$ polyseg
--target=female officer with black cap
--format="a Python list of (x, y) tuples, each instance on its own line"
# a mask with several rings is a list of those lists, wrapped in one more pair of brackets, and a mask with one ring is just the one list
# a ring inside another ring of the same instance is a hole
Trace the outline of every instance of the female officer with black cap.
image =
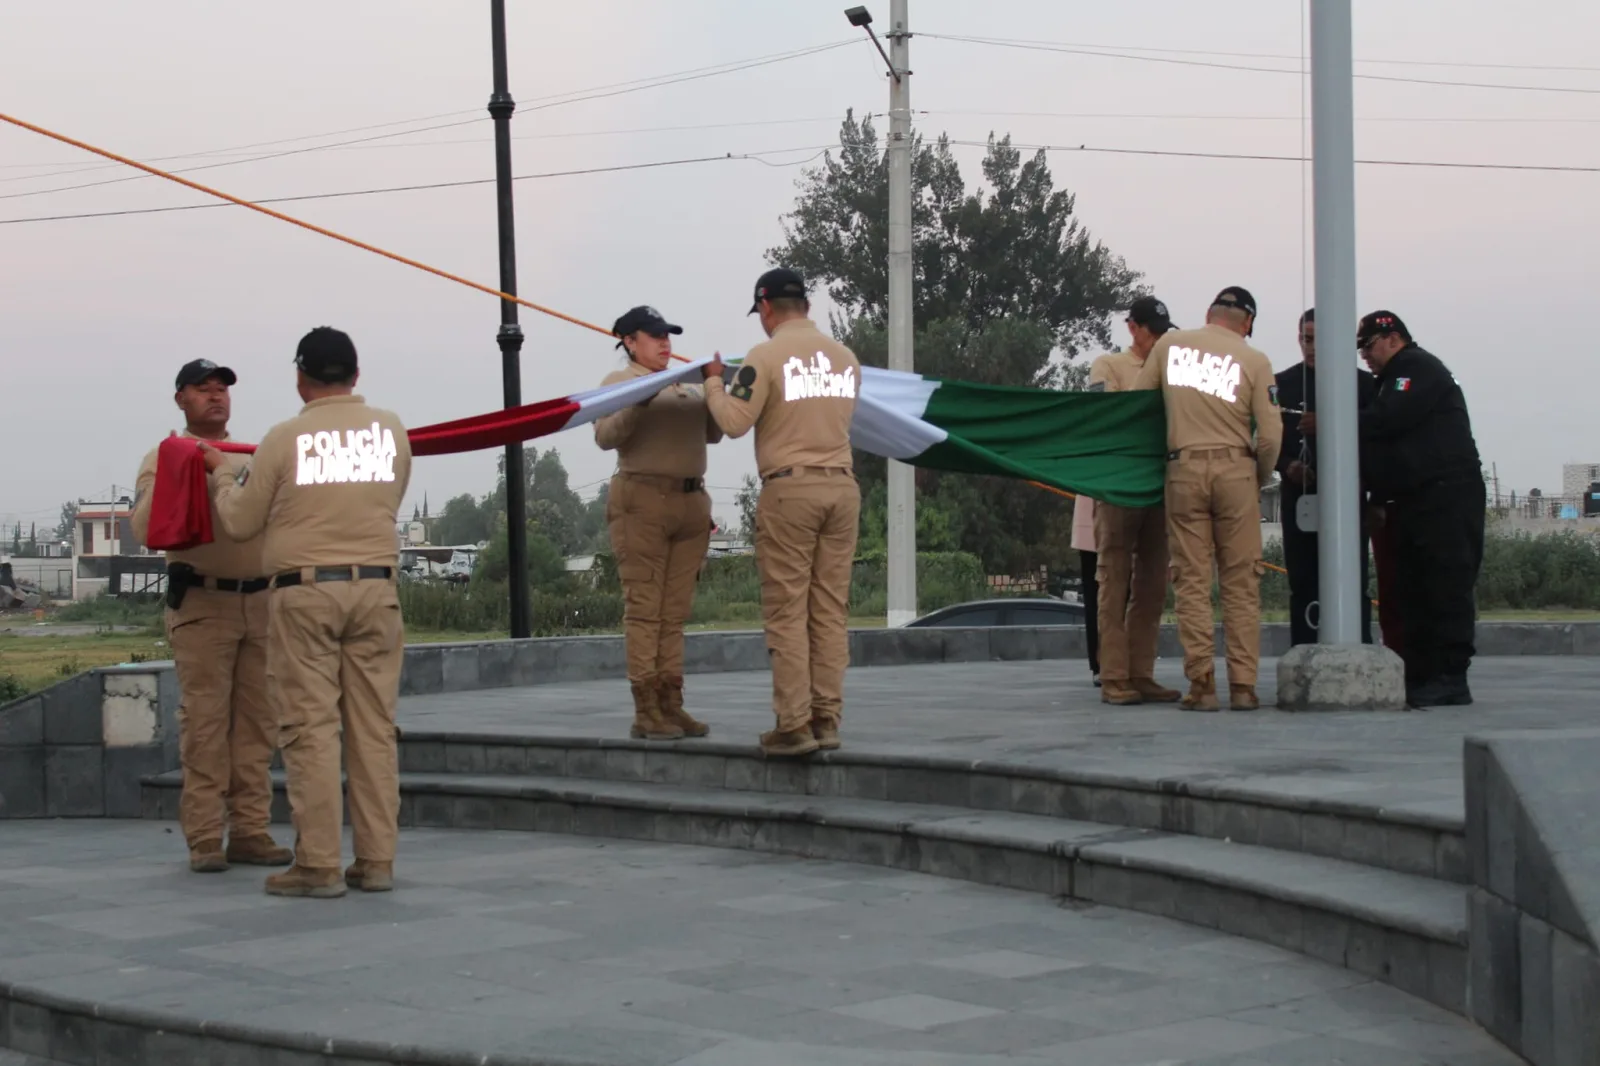
[[(702, 387), (681, 383), (667, 387), (644, 402), (596, 421), (594, 432), (600, 448), (618, 451), (618, 469), (610, 484), (607, 506), (609, 532), (625, 599), (625, 642), (635, 708), (632, 737), (662, 741), (707, 736), (710, 728), (687, 713), (683, 706), (684, 626), (691, 612), (694, 589), (712, 531), (711, 504), (704, 485), (708, 443), (718, 442), (723, 435), (708, 413)], [(671, 358), (671, 336), (683, 332), (650, 306), (634, 307), (616, 321), (612, 330), (629, 357), (626, 366), (606, 376), (604, 386), (665, 370)]]

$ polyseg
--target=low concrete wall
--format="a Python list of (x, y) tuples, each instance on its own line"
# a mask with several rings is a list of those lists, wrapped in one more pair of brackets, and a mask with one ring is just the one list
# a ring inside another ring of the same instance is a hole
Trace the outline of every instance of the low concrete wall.
[(34, 817), (138, 817), (140, 813), (140, 778), (178, 766), (178, 689), (171, 665), (158, 663), (93, 670), (0, 708), (0, 819)]
[(1600, 1062), (1600, 851), (1600, 821), (1595, 820), (1595, 768), (1600, 765), (1599, 729), (1496, 734), (1467, 740), (1465, 752), (1467, 848), (1473, 867), (1469, 906), (1471, 1016), (1490, 1033), (1535, 1066), (1575, 1066)]

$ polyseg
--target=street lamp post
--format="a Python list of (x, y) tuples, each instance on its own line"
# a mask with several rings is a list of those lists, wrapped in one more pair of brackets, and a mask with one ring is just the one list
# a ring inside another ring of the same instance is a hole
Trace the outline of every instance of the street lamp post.
[[(890, 51), (886, 56), (871, 26), (872, 16), (864, 6), (845, 11), (850, 24), (866, 30), (890, 68), (890, 125), (888, 147), (888, 369), (910, 373), (913, 369), (913, 285), (911, 191), (911, 134), (908, 0), (891, 0)], [(906, 625), (917, 616), (916, 570), (915, 487), (913, 467), (890, 459), (887, 464), (887, 505), (888, 624), (893, 627)]]
[[(494, 121), (500, 292), (512, 296), (517, 294), (510, 123), (516, 105), (508, 90), (505, 0), (491, 0), (493, 67), (493, 91), (487, 108)], [(505, 456), (506, 503), (510, 598), (510, 634), (514, 639), (531, 636), (526, 529), (526, 487), (524, 453), (520, 443), (507, 444)], [(520, 354), (523, 342), (516, 302), (502, 299), (497, 341), (502, 357), (504, 407), (510, 409), (521, 405)]]

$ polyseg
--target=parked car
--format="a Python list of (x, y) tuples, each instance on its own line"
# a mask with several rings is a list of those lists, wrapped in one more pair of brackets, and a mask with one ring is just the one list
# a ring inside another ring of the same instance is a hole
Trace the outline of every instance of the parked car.
[(908, 623), (908, 627), (986, 627), (1009, 626), (1036, 627), (1086, 624), (1084, 605), (1051, 598), (1006, 598), (969, 602), (945, 607)]

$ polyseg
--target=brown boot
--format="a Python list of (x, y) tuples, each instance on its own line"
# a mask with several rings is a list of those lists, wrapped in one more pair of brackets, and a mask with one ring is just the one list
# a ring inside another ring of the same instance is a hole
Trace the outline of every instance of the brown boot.
[(232, 864), (264, 866), (287, 866), (293, 862), (294, 855), (291, 849), (278, 845), (270, 835), (263, 833), (230, 836), (226, 852), (226, 860)]
[(1221, 710), (1216, 696), (1214, 676), (1209, 674), (1202, 678), (1192, 679), (1189, 693), (1181, 699), (1180, 708), (1185, 711), (1214, 712)]
[(1146, 702), (1159, 703), (1166, 703), (1177, 702), (1182, 694), (1178, 690), (1164, 687), (1160, 685), (1151, 678), (1133, 678), (1130, 683), (1133, 688)]
[(327, 899), (343, 897), (346, 893), (346, 885), (339, 868), (314, 868), (302, 867), (297, 863), (282, 873), (269, 876), (265, 882), (266, 894), (288, 897)]
[(221, 839), (200, 841), (189, 850), (189, 866), (192, 872), (203, 873), (225, 872), (229, 867), (228, 860), (224, 852)]
[(1254, 711), (1260, 709), (1260, 702), (1253, 685), (1230, 684), (1230, 710), (1237, 711)]
[(358, 858), (344, 873), (345, 883), (350, 887), (367, 892), (386, 892), (393, 890), (393, 862), (371, 862)]
[(686, 737), (703, 737), (709, 734), (710, 726), (696, 719), (684, 710), (683, 677), (662, 677), (660, 681), (658, 693), (660, 716), (662, 721), (681, 730)]
[(811, 730), (820, 750), (837, 750), (842, 746), (838, 724), (828, 720), (818, 719), (812, 721)]
[(1131, 706), (1143, 703), (1143, 698), (1139, 691), (1128, 681), (1107, 679), (1102, 679), (1101, 698), (1103, 703), (1116, 706)]
[(668, 741), (682, 739), (685, 733), (681, 728), (664, 720), (661, 713), (659, 692), (655, 681), (632, 684), (632, 690), (635, 706), (635, 717), (630, 733), (631, 738), (658, 741)]
[(811, 754), (820, 749), (820, 744), (809, 728), (801, 730), (785, 731), (773, 730), (760, 735), (760, 748), (763, 754), (770, 757), (797, 757)]

